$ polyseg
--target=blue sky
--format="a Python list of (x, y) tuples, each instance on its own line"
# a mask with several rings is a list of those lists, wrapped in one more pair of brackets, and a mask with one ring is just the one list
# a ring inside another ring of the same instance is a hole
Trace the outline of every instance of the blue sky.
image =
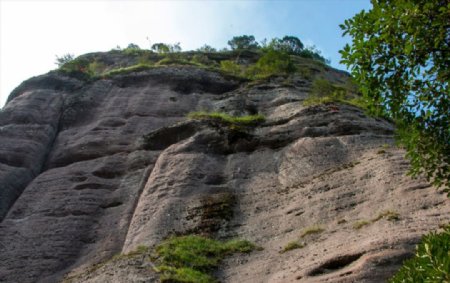
[(183, 50), (195, 49), (206, 43), (217, 48), (225, 47), (228, 40), (234, 36), (246, 34), (255, 36), (258, 41), (286, 35), (298, 36), (305, 45), (315, 45), (323, 54), (325, 58), (331, 59), (331, 65), (336, 68), (345, 69), (339, 62), (339, 51), (349, 39), (340, 37), (342, 33), (338, 26), (343, 21), (363, 9), (369, 10), (371, 6), (369, 0), (327, 0), (269, 1), (199, 1), (142, 1), (112, 1), (78, 1), (0, 0), (0, 107), (4, 104), (9, 93), (25, 79), (45, 73), (55, 68), (55, 56), (69, 53), (77, 55), (97, 51), (107, 51), (117, 46), (125, 47), (132, 42), (146, 48), (156, 42), (173, 43), (180, 42)]

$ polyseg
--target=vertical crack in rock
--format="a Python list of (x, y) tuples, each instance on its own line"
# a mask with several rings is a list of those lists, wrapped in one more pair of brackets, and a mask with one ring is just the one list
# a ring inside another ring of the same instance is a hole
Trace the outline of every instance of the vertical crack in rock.
[(138, 196), (139, 197), (136, 197), (132, 207), (133, 214), (132, 212), (127, 220), (128, 220), (128, 225), (125, 236), (123, 239), (122, 245), (122, 252), (124, 252), (125, 248), (125, 244), (128, 237), (132, 220), (136, 212), (136, 208), (139, 202), (145, 187), (150, 176), (154, 168), (154, 164), (149, 166), (145, 169), (145, 170), (142, 176), (141, 182), (139, 183)]

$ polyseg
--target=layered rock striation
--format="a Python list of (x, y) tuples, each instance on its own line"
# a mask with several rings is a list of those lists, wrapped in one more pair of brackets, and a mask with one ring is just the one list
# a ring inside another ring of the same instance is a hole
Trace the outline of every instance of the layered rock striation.
[[(254, 242), (264, 249), (249, 254), (232, 256), (223, 262), (214, 275), (222, 282), (383, 282), (397, 270), (403, 260), (411, 255), (420, 237), (450, 219), (450, 205), (446, 197), (423, 180), (407, 177), (408, 162), (403, 159), (404, 152), (394, 145), (392, 124), (384, 119), (367, 116), (363, 110), (349, 104), (333, 103), (305, 107), (302, 103), (311, 91), (312, 80), (298, 74), (286, 78), (274, 77), (254, 83), (224, 75), (216, 71), (190, 66), (173, 65), (123, 74), (88, 82), (55, 72), (31, 79), (17, 88), (0, 114), (0, 282), (158, 282), (150, 259), (129, 257), (111, 260), (117, 253), (129, 253), (141, 245), (153, 247), (170, 235), (199, 234), (222, 239), (241, 238)], [(188, 113), (199, 110), (224, 112), (237, 116), (261, 113), (267, 119), (262, 123), (241, 129), (212, 120), (194, 120), (186, 118)], [(349, 80), (345, 73), (327, 67), (319, 76), (337, 83)], [(293, 241), (303, 248), (284, 249)]]

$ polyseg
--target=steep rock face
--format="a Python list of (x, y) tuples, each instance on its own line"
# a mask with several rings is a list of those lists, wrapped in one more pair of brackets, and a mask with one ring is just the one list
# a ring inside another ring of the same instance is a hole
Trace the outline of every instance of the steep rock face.
[(62, 94), (53, 90), (48, 90), (34, 89), (23, 93), (20, 97), (9, 103), (0, 113), (0, 165), (1, 169), (0, 174), (0, 220), (3, 218), (12, 204), (17, 198), (28, 183), (39, 174), (55, 138), (57, 133), (58, 129), (62, 106)]
[[(247, 84), (214, 72), (192, 67), (171, 66), (153, 69), (85, 83), (59, 75), (49, 74), (25, 83), (14, 92), (12, 99), (1, 113), (0, 213), (5, 216), (0, 225), (0, 282), (60, 282), (64, 277), (71, 282), (152, 282), (158, 280), (147, 257), (110, 259), (116, 254), (132, 252), (140, 245), (153, 246), (172, 234), (200, 233), (220, 238), (238, 237), (253, 241), (264, 249), (245, 255), (236, 255), (224, 261), (215, 275), (223, 282), (380, 282), (390, 276), (411, 253), (420, 236), (448, 219), (450, 215), (450, 205), (444, 196), (422, 180), (412, 180), (405, 175), (408, 165), (401, 150), (393, 146), (393, 127), (388, 121), (368, 117), (355, 106), (340, 104), (305, 107), (300, 103), (309, 93), (312, 82), (296, 74), (287, 86), (283, 78), (274, 78), (258, 84)], [(260, 113), (266, 115), (266, 122), (241, 132), (216, 122), (187, 120), (186, 115), (193, 110), (216, 110), (238, 115)], [(329, 69), (323, 76), (334, 81), (346, 81), (345, 74)], [(301, 242), (306, 247), (279, 253), (291, 241)], [(318, 225), (324, 231), (301, 237), (303, 231)], [(389, 222), (386, 211), (397, 216)], [(357, 230), (353, 225), (367, 221)]]

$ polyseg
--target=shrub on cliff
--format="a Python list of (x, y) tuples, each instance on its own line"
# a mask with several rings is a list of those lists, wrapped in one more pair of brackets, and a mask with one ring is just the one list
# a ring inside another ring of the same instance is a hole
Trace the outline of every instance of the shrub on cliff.
[(246, 72), (248, 78), (262, 78), (274, 75), (285, 75), (291, 73), (295, 71), (295, 67), (288, 54), (284, 52), (273, 49), (268, 49), (259, 59), (253, 66), (250, 66)]
[(144, 50), (141, 49), (138, 45), (131, 43), (125, 49), (121, 50), (124, 54), (129, 55), (133, 55), (133, 56), (142, 54)]
[(58, 67), (62, 67), (65, 64), (73, 60), (74, 60), (74, 56), (75, 55), (67, 53), (69, 54), (64, 54), (64, 55), (60, 57), (56, 55), (56, 60), (55, 64), (59, 65), (58, 66)]
[(298, 55), (304, 58), (308, 58), (321, 62), (325, 64), (329, 64), (330, 62), (330, 60), (324, 58), (321, 54), (320, 50), (316, 50), (318, 49), (314, 46), (310, 46), (300, 51)]
[(450, 282), (450, 224), (440, 233), (431, 232), (430, 234), (424, 236), (416, 249), (416, 254), (412, 259), (405, 261), (403, 266), (393, 278), (388, 282), (392, 283), (413, 282)]
[(318, 78), (314, 80), (311, 89), (311, 91), (308, 96), (303, 102), (303, 106), (308, 106), (321, 104), (333, 102), (338, 102), (353, 105), (367, 111), (367, 102), (365, 98), (356, 93), (355, 86), (351, 84), (343, 86), (333, 84), (327, 80)]
[(220, 62), (220, 69), (225, 72), (235, 76), (241, 76), (242, 74), (243, 67), (233, 61), (229, 60), (224, 60)]
[(67, 62), (60, 66), (59, 71), (60, 71), (74, 77), (84, 80), (89, 80), (95, 75), (90, 67), (91, 61), (85, 58), (80, 57), (67, 61)]
[(182, 236), (169, 238), (156, 247), (156, 260), (157, 264), (156, 271), (160, 274), (162, 282), (182, 282), (201, 283), (216, 282), (215, 278), (209, 274), (218, 267), (222, 259), (231, 254), (236, 253), (248, 253), (258, 248), (254, 244), (244, 240), (232, 240), (223, 242), (195, 235)]

